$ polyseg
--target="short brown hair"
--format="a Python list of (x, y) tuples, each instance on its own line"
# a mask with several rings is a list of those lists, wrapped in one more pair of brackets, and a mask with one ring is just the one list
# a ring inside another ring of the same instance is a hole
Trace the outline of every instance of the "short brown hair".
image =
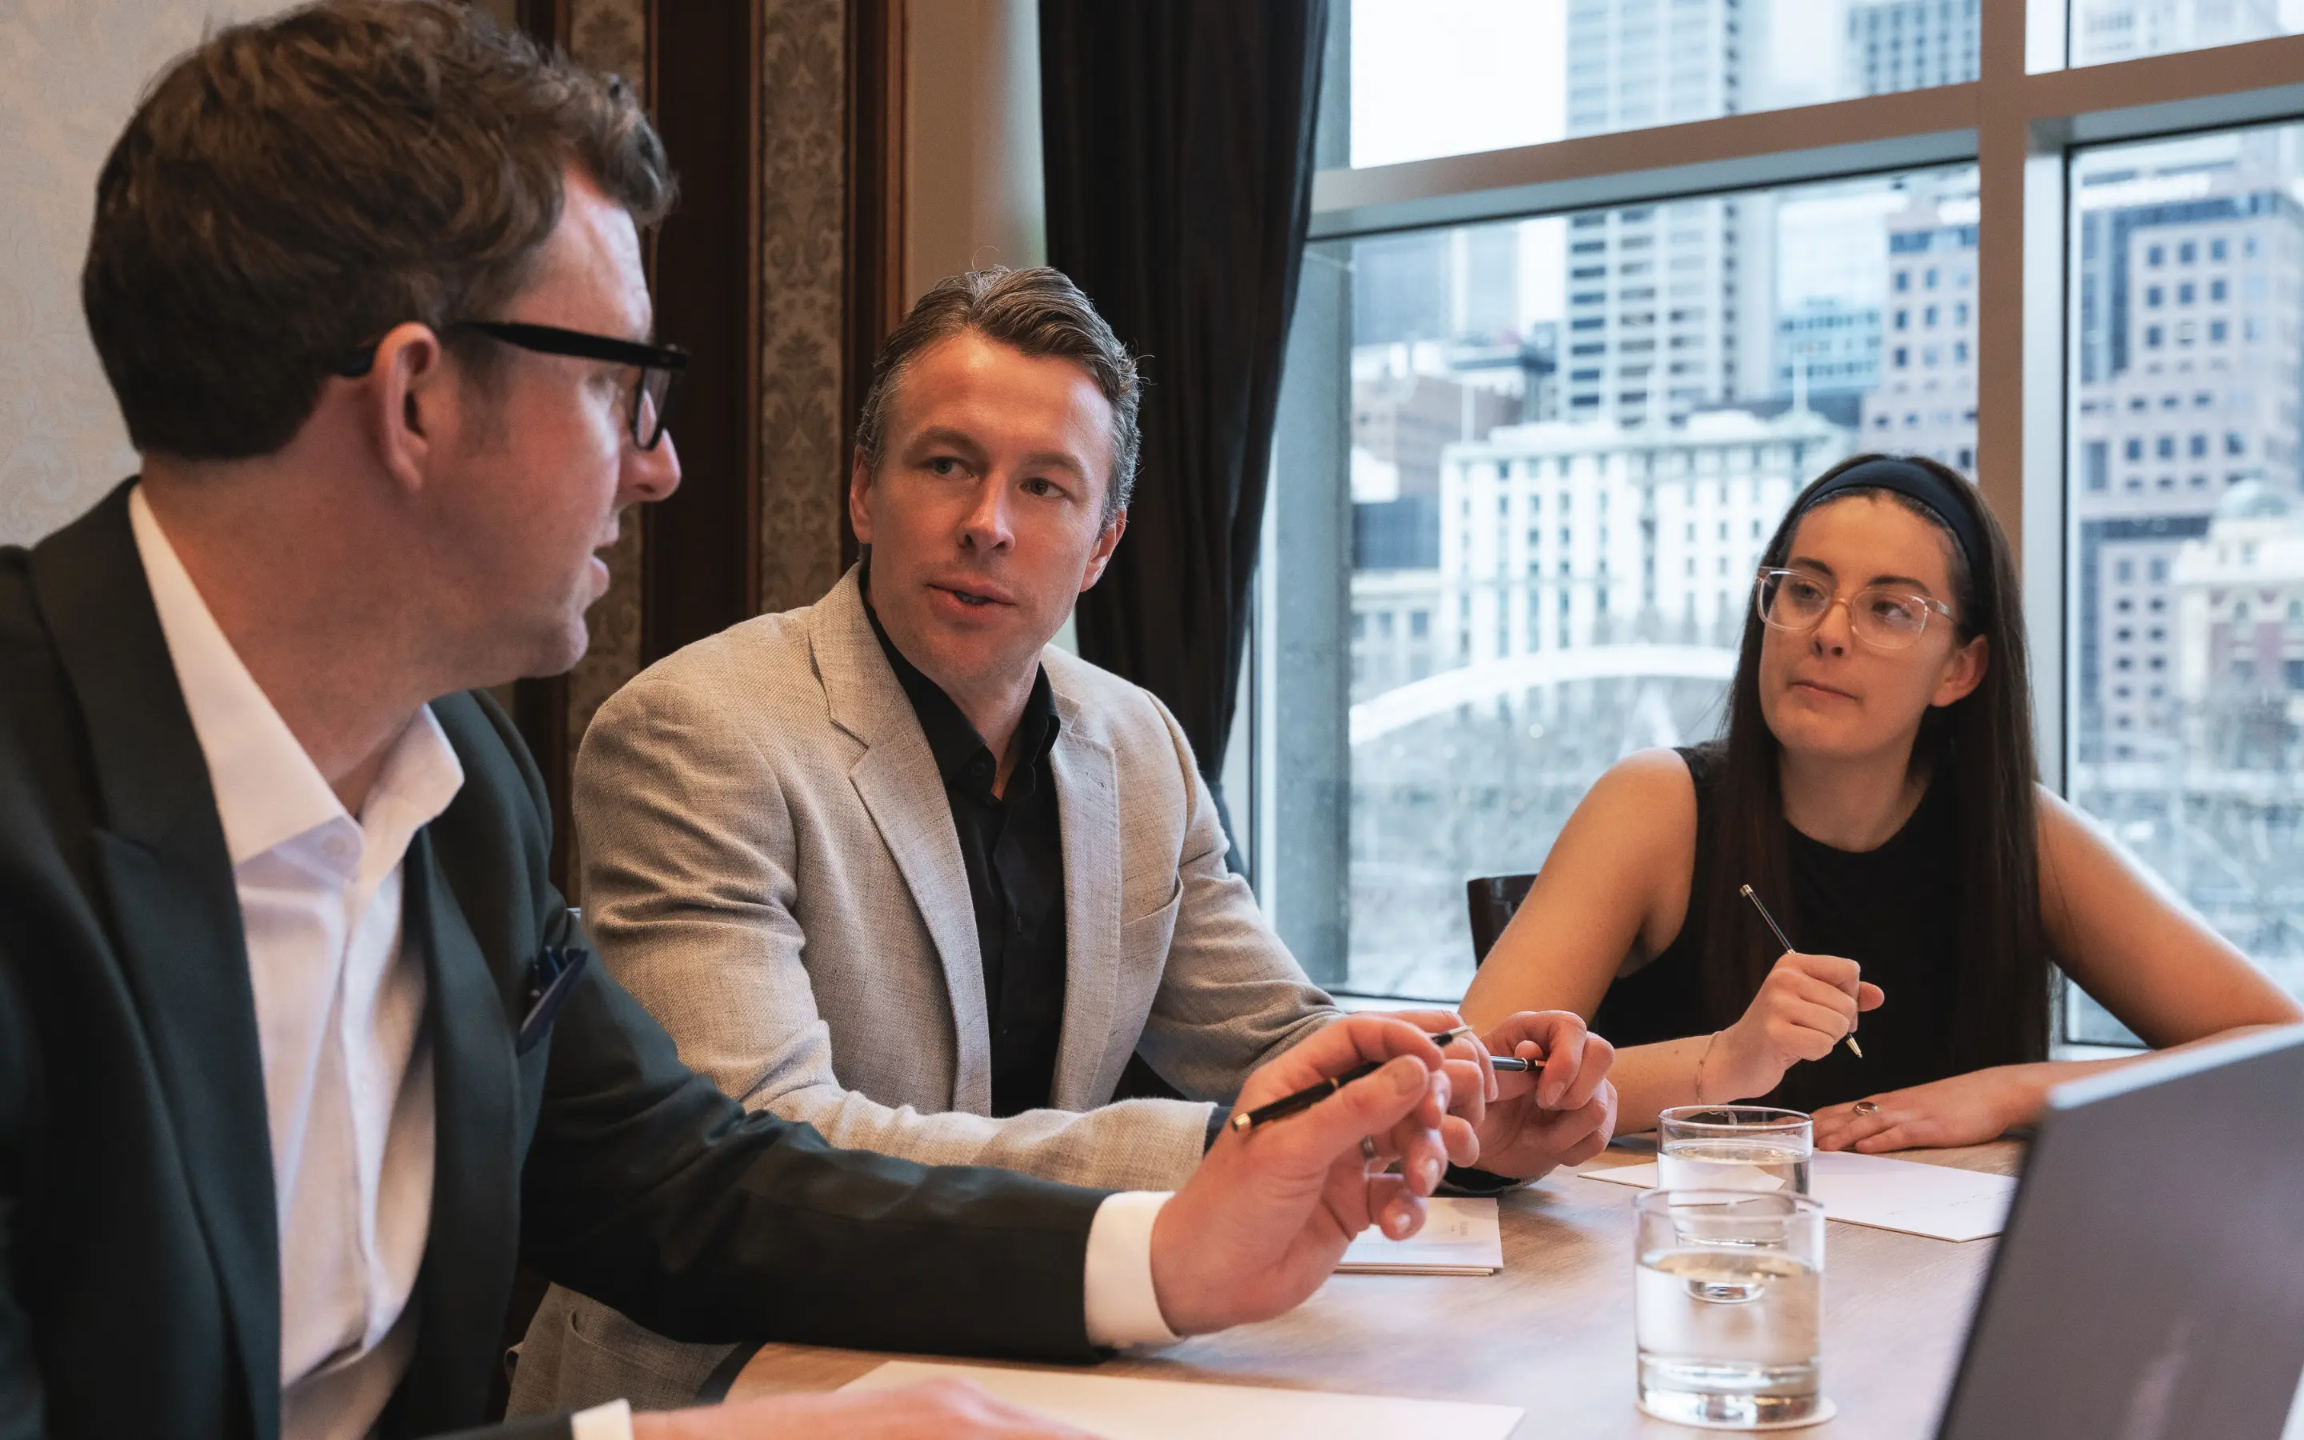
[(928, 290), (890, 334), (879, 352), (858, 422), (856, 445), (868, 467), (876, 468), (881, 461), (888, 396), (907, 365), (932, 344), (959, 333), (973, 332), (1037, 358), (1053, 357), (1075, 362), (1088, 372), (1113, 410), (1114, 469), (1105, 499), (1103, 523), (1107, 528), (1132, 495), (1140, 445), (1138, 418), (1140, 387), (1137, 363), (1082, 291), (1062, 272), (1046, 266), (1014, 270), (999, 266), (946, 277)]
[(660, 141), (628, 87), (495, 27), (482, 13), (455, 0), (324, 0), (281, 16), (220, 30), (173, 64), (150, 89), (102, 168), (81, 296), (92, 335), (136, 448), (191, 459), (237, 459), (276, 452), (309, 418), (324, 379), (350, 355), (401, 323), (484, 318), (519, 292), (562, 210), (564, 170), (579, 167), (644, 227), (662, 219), (675, 188)]

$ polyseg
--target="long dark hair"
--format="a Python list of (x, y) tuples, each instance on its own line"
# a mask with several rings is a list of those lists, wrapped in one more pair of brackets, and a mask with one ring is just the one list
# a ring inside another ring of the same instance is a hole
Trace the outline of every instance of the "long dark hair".
[[(1950, 789), (1958, 896), (1958, 954), (1949, 958), (1957, 997), (1949, 1057), (1958, 1071), (2046, 1058), (2052, 976), (2039, 917), (2036, 778), (2025, 631), (2009, 542), (1976, 489), (1946, 466), (1915, 456), (1897, 458), (1935, 473), (1970, 511), (1986, 553), (1976, 558), (1988, 581), (1980, 586), (1957, 542), (1950, 542), (1958, 640), (1990, 637), (1985, 677), (1968, 697), (1926, 713), (1913, 749), (1911, 767)], [(1726, 1026), (1742, 1014), (1780, 953), (1737, 890), (1746, 880), (1768, 897), (1793, 933), (1799, 934), (1780, 784), (1780, 744), (1766, 723), (1759, 694), (1759, 666), (1765, 626), (1748, 606), (1722, 737), (1708, 745), (1717, 787), (1702, 844), (1717, 863), (1696, 868), (1704, 893), (1691, 895), (1692, 917), (1700, 905), (1706, 943), (1703, 1004), (1710, 1027)], [(1804, 511), (1796, 499), (1763, 554), (1762, 568), (1782, 567)], [(1842, 494), (1875, 496), (1902, 505), (1951, 537), (1942, 519), (1898, 492), (1860, 486)], [(1882, 456), (1866, 454), (1846, 460), (1818, 478), (1817, 484)]]

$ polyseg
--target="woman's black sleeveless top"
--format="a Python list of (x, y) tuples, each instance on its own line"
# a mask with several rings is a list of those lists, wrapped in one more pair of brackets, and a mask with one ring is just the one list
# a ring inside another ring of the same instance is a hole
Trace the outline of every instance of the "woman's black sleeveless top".
[[(1789, 856), (1791, 897), (1762, 896), (1801, 951), (1852, 958), (1885, 994), (1883, 1006), (1862, 1016), (1857, 1034), (1865, 1059), (1837, 1045), (1825, 1060), (1796, 1064), (1765, 1102), (1806, 1111), (1952, 1075), (1951, 1042), (1960, 900), (1955, 860), (1954, 803), (1948, 784), (1931, 784), (1919, 807), (1897, 834), (1874, 851), (1853, 854), (1821, 844), (1782, 822)], [(1715, 749), (1680, 749), (1696, 785), (1698, 841), (1689, 912), (1678, 935), (1655, 960), (1610, 985), (1591, 1027), (1619, 1047), (1706, 1034), (1701, 977), (1708, 947), (1704, 904), (1729, 857), (1709, 853), (1720, 757)], [(1766, 933), (1759, 914), (1743, 903), (1728, 918)], [(1731, 894), (1743, 876), (1725, 876)]]

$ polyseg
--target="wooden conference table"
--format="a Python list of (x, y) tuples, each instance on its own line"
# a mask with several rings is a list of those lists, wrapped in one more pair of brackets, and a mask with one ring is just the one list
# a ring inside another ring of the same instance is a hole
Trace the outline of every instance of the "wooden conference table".
[[(1509, 1404), (1527, 1411), (1515, 1438), (1540, 1437), (1692, 1436), (1701, 1433), (1648, 1418), (1634, 1408), (1632, 1189), (1562, 1172), (1502, 1199), (1503, 1274), (1490, 1277), (1336, 1276), (1298, 1310), (1279, 1319), (1104, 1362), (1089, 1373)], [(1840, 1407), (1836, 1420), (1794, 1433), (1805, 1437), (1922, 1440), (1932, 1436), (1995, 1241), (1955, 1243), (1833, 1222), (1829, 1225), (1823, 1332), (1824, 1390)], [(872, 1352), (773, 1343), (759, 1349), (734, 1380), (729, 1398), (836, 1389), (892, 1357)], [(2016, 1173), (2022, 1146), (2006, 1141), (1956, 1150), (1903, 1152), (1902, 1158), (2006, 1174)], [(1611, 1149), (1589, 1168), (1641, 1162), (1646, 1156)]]

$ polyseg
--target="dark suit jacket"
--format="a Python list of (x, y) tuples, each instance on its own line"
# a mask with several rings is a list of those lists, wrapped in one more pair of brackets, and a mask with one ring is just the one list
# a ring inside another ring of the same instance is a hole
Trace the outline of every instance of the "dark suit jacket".
[[(275, 1440), (279, 1429), (279, 1288), (276, 1213), (258, 1036), (233, 874), (208, 778), (131, 538), (125, 487), (34, 549), (0, 548), (0, 1440), (43, 1435)], [(546, 872), (548, 813), (538, 772), (499, 708), (476, 693), (434, 704), (468, 777), (460, 795), (407, 852), (405, 933), (427, 962), (437, 1102), (436, 1178), (428, 1249), (413, 1297), (419, 1348), (383, 1425), (389, 1435), (423, 1435), (479, 1422), (516, 1261), (674, 1336), (694, 1340), (791, 1339), (887, 1349), (1086, 1358), (1082, 1284), (1086, 1237), (1100, 1194), (988, 1169), (936, 1169), (826, 1146), (811, 1128), (744, 1112), (680, 1063), (663, 1031), (594, 964), (560, 1013), (552, 1040), (518, 1056), (513, 1045), (530, 965), (542, 947), (578, 939)], [(502, 1435), (566, 1435), (565, 1418), (507, 1427)]]

